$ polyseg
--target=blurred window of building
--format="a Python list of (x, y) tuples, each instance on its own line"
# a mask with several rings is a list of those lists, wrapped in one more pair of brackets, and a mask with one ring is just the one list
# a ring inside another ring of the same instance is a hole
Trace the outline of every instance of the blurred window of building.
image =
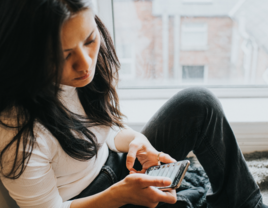
[(135, 77), (135, 66), (133, 45), (131, 44), (118, 43), (116, 46), (117, 55), (121, 64), (120, 73), (120, 79), (127, 80), (136, 78)]
[(184, 50), (206, 50), (207, 48), (207, 38), (208, 34), (207, 24), (203, 23), (185, 23), (182, 25), (181, 44), (181, 49)]
[(205, 66), (182, 66), (182, 80), (186, 82), (203, 82), (205, 78)]

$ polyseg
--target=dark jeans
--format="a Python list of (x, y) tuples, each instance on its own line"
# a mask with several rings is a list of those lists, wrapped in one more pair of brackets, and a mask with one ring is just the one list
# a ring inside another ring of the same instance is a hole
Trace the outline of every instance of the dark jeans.
[[(262, 199), (260, 191), (252, 176), (249, 171), (244, 158), (237, 144), (235, 137), (225, 116), (220, 103), (208, 90), (201, 88), (189, 88), (178, 93), (165, 103), (143, 128), (142, 132), (157, 150), (167, 153), (177, 160), (183, 160), (192, 149), (193, 151), (206, 172), (209, 178), (212, 187), (211, 191), (207, 196), (208, 207), (223, 208), (260, 208), (262, 204)], [(115, 162), (114, 165), (107, 165), (103, 168), (108, 172), (114, 169), (114, 181), (110, 184), (124, 178), (129, 173), (125, 167), (125, 161), (126, 153), (119, 159), (109, 159), (114, 161), (118, 160), (117, 164), (121, 163), (121, 169), (117, 168)], [(88, 190), (92, 190), (92, 193), (85, 190), (85, 195), (81, 195), (80, 197), (93, 193), (91, 184)], [(180, 207), (177, 205), (163, 205), (160, 207)], [(135, 166), (137, 169), (140, 164), (136, 163)], [(123, 207), (133, 207), (130, 204)]]

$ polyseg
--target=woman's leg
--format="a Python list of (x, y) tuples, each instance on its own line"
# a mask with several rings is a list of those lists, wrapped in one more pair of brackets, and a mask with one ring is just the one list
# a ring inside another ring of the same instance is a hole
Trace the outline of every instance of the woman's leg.
[(155, 114), (142, 130), (142, 133), (149, 139), (151, 143), (158, 151), (162, 151), (169, 154), (177, 160), (183, 160), (192, 149), (199, 161), (204, 168), (210, 180), (212, 188), (212, 192), (207, 195), (207, 201), (210, 207), (225, 208), (261, 208), (262, 200), (259, 188), (250, 173), (243, 156), (238, 146), (234, 135), (226, 119), (219, 101), (207, 90), (200, 88), (190, 88), (180, 92), (173, 97)]

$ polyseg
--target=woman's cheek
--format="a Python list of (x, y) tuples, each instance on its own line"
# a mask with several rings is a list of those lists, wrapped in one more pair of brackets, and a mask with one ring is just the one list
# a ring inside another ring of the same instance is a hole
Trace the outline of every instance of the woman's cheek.
[(62, 75), (62, 79), (64, 82), (68, 82), (68, 80), (72, 80), (70, 67), (68, 63), (67, 65), (64, 66)]

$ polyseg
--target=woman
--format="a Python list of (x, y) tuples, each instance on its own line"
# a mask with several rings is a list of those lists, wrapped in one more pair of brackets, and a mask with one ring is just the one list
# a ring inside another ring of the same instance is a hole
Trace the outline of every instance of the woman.
[[(195, 88), (182, 91), (167, 102), (144, 127), (142, 134), (135, 131), (123, 124), (115, 86), (119, 65), (110, 36), (99, 18), (94, 15), (90, 1), (86, 0), (7, 0), (0, 2), (0, 101), (1, 129), (0, 133), (1, 155), (1, 180), (20, 207), (56, 208), (111, 207), (138, 205), (149, 207), (161, 206), (166, 207), (171, 206), (178, 207), (176, 191), (161, 192), (151, 186), (168, 186), (171, 180), (161, 177), (150, 177), (143, 174), (147, 168), (160, 162), (169, 163), (184, 159), (189, 151), (193, 150), (209, 176), (213, 191), (206, 197), (210, 207), (264, 207), (259, 189), (249, 172), (232, 132), (217, 100), (207, 90)], [(115, 152), (124, 152), (123, 157)], [(139, 162), (134, 164), (136, 157)]]

